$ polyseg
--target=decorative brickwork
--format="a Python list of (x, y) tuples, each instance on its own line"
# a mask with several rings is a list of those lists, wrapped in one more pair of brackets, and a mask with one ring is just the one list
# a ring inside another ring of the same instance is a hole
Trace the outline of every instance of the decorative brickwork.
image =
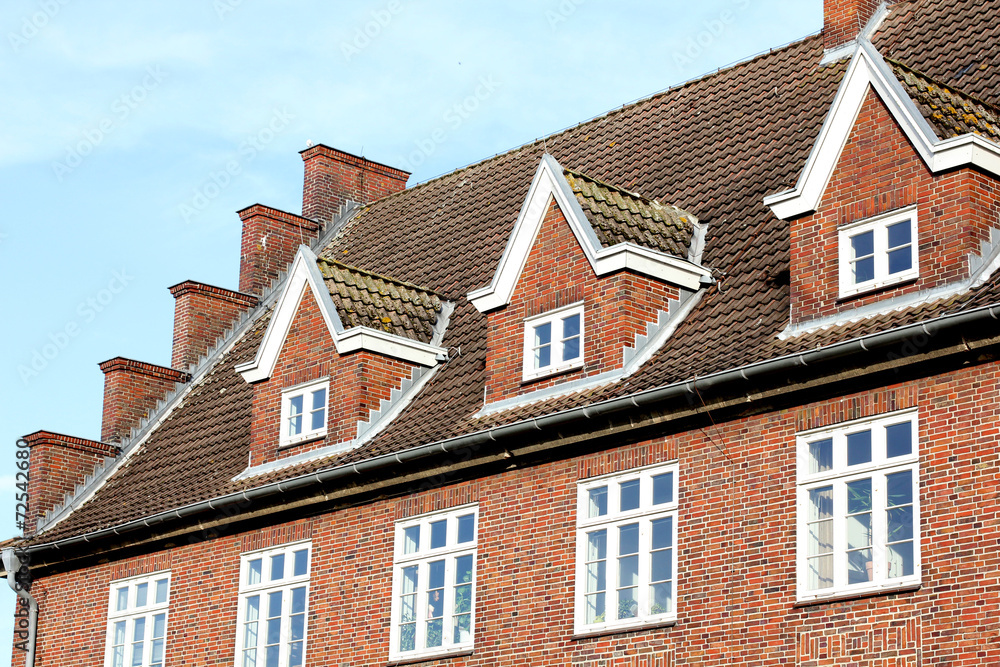
[(115, 563), (111, 566), (109, 576), (112, 581), (122, 579), (141, 576), (170, 569), (173, 550), (169, 550)]
[(451, 487), (433, 492), (412, 495), (396, 503), (395, 515), (398, 520), (478, 502), (480, 489), (478, 484), (471, 484)]
[(308, 245), (317, 238), (322, 226), (316, 221), (262, 205), (256, 204), (238, 212), (243, 224), (241, 247), (239, 290), (243, 294), (261, 296), (282, 273), (286, 271), (300, 245)]
[(401, 170), (319, 144), (301, 152), (305, 167), (303, 195), (303, 216), (325, 224), (333, 219), (347, 200), (365, 204), (403, 190), (410, 174)]
[(306, 520), (298, 523), (287, 524), (266, 529), (253, 533), (243, 534), (241, 544), (241, 552), (247, 552), (270, 548), (297, 541), (307, 540), (312, 536), (313, 526), (313, 520)]
[(255, 306), (258, 301), (257, 297), (192, 281), (186, 281), (169, 288), (175, 299), (174, 330), (171, 366), (176, 369), (184, 369), (197, 363), (216, 342), (238, 319), (241, 312)]
[[(891, 298), (959, 282), (970, 277), (968, 254), (981, 252), (981, 243), (990, 239), (990, 229), (1000, 221), (1000, 187), (996, 180), (968, 167), (936, 175), (929, 171), (875, 91), (870, 91), (816, 213), (791, 220), (791, 319), (792, 325), (836, 314)], [(838, 226), (912, 205), (918, 205), (919, 279), (843, 300), (839, 300)]]
[(828, 49), (832, 49), (856, 39), (874, 13), (879, 4), (879, 0), (824, 0), (824, 25), (823, 29), (824, 47)]
[(98, 364), (105, 376), (104, 400), (101, 439), (107, 442), (117, 442), (128, 436), (132, 428), (137, 426), (164, 397), (180, 383), (190, 381), (190, 375), (186, 372), (119, 357)]
[(26, 536), (34, 532), (38, 518), (64, 501), (65, 494), (70, 493), (107, 458), (118, 456), (119, 448), (115, 445), (44, 431), (39, 431), (25, 436), (30, 448), (28, 479), (28, 509), (23, 532)]
[(802, 431), (823, 428), (844, 422), (872, 417), (885, 413), (918, 406), (918, 395), (916, 386), (902, 386), (869, 393), (861, 396), (846, 397), (837, 401), (828, 401), (800, 409), (796, 414), (796, 431)]
[[(487, 393), (485, 402), (490, 403), (542, 388), (623, 368), (623, 347), (634, 345), (636, 335), (646, 333), (647, 324), (656, 321), (659, 312), (668, 310), (670, 299), (679, 299), (679, 289), (655, 279), (625, 271), (602, 277), (597, 277), (558, 205), (552, 200), (508, 307), (488, 313)], [(578, 301), (584, 302), (584, 368), (575, 371), (522, 384), (524, 319)]]

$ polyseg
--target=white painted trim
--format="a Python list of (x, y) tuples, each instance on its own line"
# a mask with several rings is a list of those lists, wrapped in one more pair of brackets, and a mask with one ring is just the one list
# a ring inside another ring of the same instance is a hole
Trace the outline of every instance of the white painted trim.
[(630, 243), (621, 243), (606, 249), (602, 246), (563, 173), (563, 169), (551, 155), (545, 154), (542, 158), (497, 269), (489, 286), (468, 292), (468, 298), (481, 313), (508, 305), (543, 221), (551, 200), (555, 201), (566, 218), (580, 246), (598, 277), (623, 269), (629, 269), (692, 290), (698, 289), (702, 278), (710, 278), (711, 271), (692, 262)]
[[(890, 213), (856, 221), (838, 228), (838, 266), (839, 298), (851, 297), (869, 292), (918, 278), (920, 261), (919, 252), (918, 206), (914, 205)], [(893, 274), (888, 272), (887, 228), (908, 221), (910, 229), (910, 268)], [(872, 279), (861, 283), (852, 282), (852, 255), (851, 238), (869, 232), (873, 233), (873, 256), (874, 274)]]
[(437, 362), (437, 358), (447, 355), (444, 348), (427, 344), (364, 327), (344, 328), (317, 264), (317, 257), (309, 248), (303, 245), (298, 250), (283, 290), (279, 298), (254, 360), (237, 366), (237, 370), (249, 384), (270, 378), (307, 288), (311, 289), (338, 353), (343, 354), (363, 349), (424, 366), (433, 367)]
[(825, 65), (852, 56), (860, 40), (871, 41), (872, 36), (876, 33), (888, 16), (890, 9), (887, 2), (883, 0), (873, 14), (862, 30), (858, 37), (838, 47), (825, 50), (822, 58), (820, 64)]
[(874, 89), (929, 169), (935, 173), (965, 165), (975, 165), (1000, 178), (1000, 146), (977, 135), (969, 134), (941, 141), (879, 53), (865, 38), (857, 43), (856, 51), (795, 188), (765, 197), (764, 202), (779, 219), (787, 219), (815, 211), (840, 159), (869, 91)]
[[(570, 370), (583, 367), (586, 353), (586, 321), (584, 304), (582, 301), (545, 312), (525, 319), (523, 323), (522, 372), (522, 381), (530, 381), (543, 378)], [(533, 363), (534, 359), (534, 346), (532, 333), (535, 328), (550, 323), (550, 340), (548, 344), (550, 352), (550, 364), (536, 368)], [(569, 360), (563, 359), (564, 351), (563, 320), (574, 315), (579, 316), (578, 353), (576, 357)]]
[[(330, 399), (330, 393), (329, 378), (327, 377), (282, 390), (281, 399), (281, 413), (279, 425), (279, 449), (292, 446), (300, 443), (325, 437), (328, 430)], [(313, 430), (308, 425), (311, 418), (312, 409), (306, 399), (319, 389), (325, 390), (325, 398), (323, 408), (323, 425), (318, 429)], [(286, 427), (290, 418), (291, 399), (300, 395), (303, 399), (303, 408), (300, 414), (302, 421), (302, 428), (299, 434), (292, 436), (288, 434)]]

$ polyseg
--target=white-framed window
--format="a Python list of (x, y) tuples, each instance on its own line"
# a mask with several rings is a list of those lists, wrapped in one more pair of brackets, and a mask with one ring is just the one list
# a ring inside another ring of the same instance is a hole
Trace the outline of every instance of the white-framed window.
[(428, 657), (469, 650), (473, 648), (475, 627), (476, 560), (478, 537), (478, 506), (465, 506), (396, 522), (394, 539), (393, 595), (391, 607), (390, 660)]
[(164, 663), (170, 582), (170, 571), (116, 581), (110, 585), (107, 638), (104, 667), (162, 667)]
[(525, 320), (523, 380), (528, 380), (582, 366), (584, 361), (584, 305), (579, 303), (551, 311)]
[(575, 619), (575, 634), (621, 629), (676, 620), (676, 552), (678, 467), (676, 463), (654, 466), (586, 480), (578, 484)]
[(838, 229), (840, 290), (840, 297), (850, 296), (919, 277), (918, 254), (918, 227), (916, 206), (907, 209), (850, 224)]
[(798, 474), (798, 597), (799, 601), (920, 584), (920, 577), (918, 413), (908, 411), (799, 434), (797, 438)]
[(307, 440), (323, 437), (327, 434), (327, 411), (329, 391), (329, 379), (323, 379), (282, 391), (280, 446), (290, 445)]
[(266, 550), (243, 554), (241, 558), (236, 650), (235, 667), (302, 667), (305, 663), (311, 548), (310, 542), (300, 542)]

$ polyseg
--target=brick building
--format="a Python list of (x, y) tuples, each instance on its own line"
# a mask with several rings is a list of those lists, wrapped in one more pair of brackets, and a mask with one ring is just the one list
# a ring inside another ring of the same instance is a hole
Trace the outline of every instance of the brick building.
[(239, 292), (189, 281), (170, 288), (176, 299), (173, 369), (122, 358), (107, 361), (102, 442), (43, 432), (29, 435), (29, 529), (4, 550), (5, 569), (21, 596), (12, 664), (57, 665), (544, 665), (1000, 665), (1000, 458), (998, 454), (1000, 307), (1000, 7), (972, 0), (826, 1), (824, 32), (408, 190), (407, 173), (321, 145), (306, 149), (303, 216), (256, 205), (244, 210)]

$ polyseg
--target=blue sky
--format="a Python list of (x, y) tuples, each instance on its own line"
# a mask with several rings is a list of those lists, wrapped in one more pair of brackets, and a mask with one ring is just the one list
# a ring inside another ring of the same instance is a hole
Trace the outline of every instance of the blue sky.
[[(241, 226), (235, 211), (257, 202), (300, 213), (303, 169), (298, 152), (313, 140), (413, 172), (411, 185), (544, 136), (639, 98), (820, 30), (823, 3), (770, 0), (635, 1), (627, 0), (508, 0), (501, 2), (363, 0), (347, 3), (312, 0), (183, 0), (131, 3), (91, 0), (6, 0), (0, 19), (0, 197), (5, 213), (0, 219), (0, 311), (7, 313), (0, 335), (0, 537), (14, 535), (14, 440), (40, 428), (88, 438), (99, 437), (104, 378), (96, 364), (118, 355), (169, 366), (174, 302), (166, 288), (187, 279), (236, 288)], [(9, 655), (13, 593), (0, 585), (0, 655)], [(239, 173), (225, 173), (234, 160)]]

